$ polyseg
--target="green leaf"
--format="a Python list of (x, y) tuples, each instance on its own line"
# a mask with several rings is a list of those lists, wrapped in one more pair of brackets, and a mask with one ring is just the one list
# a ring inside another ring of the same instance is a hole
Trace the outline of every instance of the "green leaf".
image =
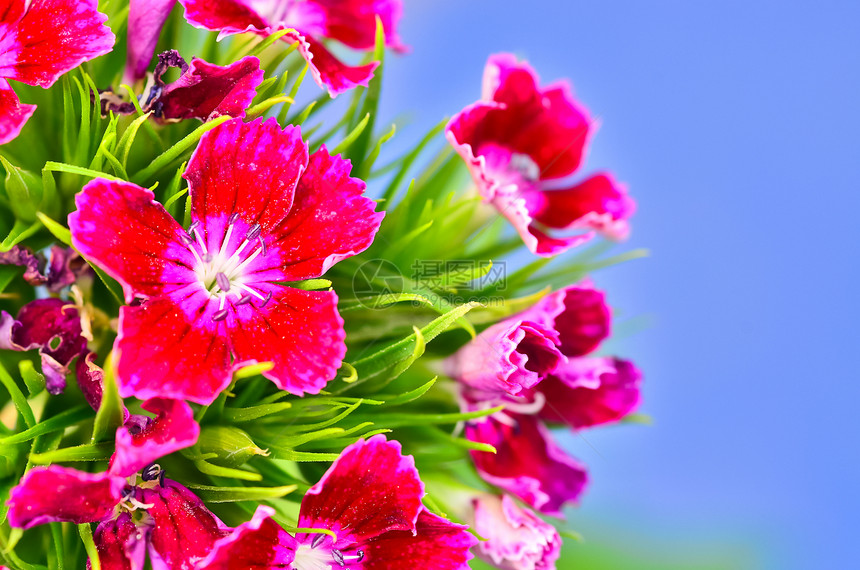
[(105, 360), (103, 379), (103, 391), (100, 405), (95, 417), (91, 442), (95, 443), (113, 439), (117, 428), (123, 423), (125, 410), (122, 399), (120, 398), (115, 378), (113, 361), (111, 352)]
[(20, 220), (16, 220), (12, 229), (0, 245), (0, 252), (6, 252), (19, 243), (32, 235), (41, 228), (42, 224), (38, 221), (31, 223)]
[(254, 456), (267, 456), (268, 452), (258, 447), (247, 433), (233, 426), (203, 426), (198, 439), (197, 446), (202, 454), (211, 456), (209, 461), (216, 465), (235, 468), (243, 465)]
[(114, 451), (114, 441), (109, 441), (95, 444), (87, 444), (54, 450), (42, 453), (31, 453), (30, 458), (31, 462), (38, 465), (45, 465), (60, 462), (95, 461), (102, 460), (107, 460)]
[(449, 328), (458, 320), (479, 304), (471, 302), (459, 306), (435, 319), (419, 330), (424, 340), (419, 341), (416, 332), (403, 339), (353, 363), (359, 374), (359, 380), (351, 384), (347, 388), (360, 384), (387, 369), (409, 358), (414, 354), (415, 346), (418, 342), (428, 342)]
[(44, 170), (55, 172), (63, 172), (95, 178), (102, 178), (114, 181), (122, 181), (122, 179), (118, 177), (99, 171), (70, 164), (47, 161), (43, 169)]
[(207, 132), (232, 118), (225, 115), (207, 122), (197, 128), (188, 135), (176, 143), (157, 157), (145, 168), (132, 176), (132, 180), (139, 184), (144, 183), (157, 173), (169, 166), (173, 162), (179, 159), (182, 154), (188, 151), (199, 142), (200, 138)]
[(431, 141), (433, 141), (444, 129), (448, 122), (447, 117), (430, 130), (413, 149), (409, 154), (395, 162), (400, 164), (400, 168), (395, 176), (389, 184), (383, 195), (383, 199), (386, 205), (390, 205), (395, 197), (403, 180), (406, 176), (414, 162)]
[(284, 36), (291, 33), (295, 33), (297, 31), (291, 28), (286, 28), (269, 35), (253, 48), (249, 51), (247, 55), (258, 57), (262, 52)]
[(23, 393), (20, 389), (15, 381), (9, 374), (5, 367), (0, 362), (0, 381), (6, 388), (11, 397), (12, 401), (28, 428), (33, 428), (36, 424), (35, 416), (32, 409)]
[(4, 438), (0, 438), (0, 445), (11, 445), (28, 441), (33, 439), (38, 436), (59, 430), (63, 430), (70, 426), (85, 420), (92, 416), (92, 410), (87, 406), (79, 406), (72, 409), (61, 412), (51, 418), (44, 420), (25, 430)]
[(22, 270), (19, 266), (5, 265), (0, 265), (0, 293), (2, 293), (16, 277), (22, 274)]
[(361, 135), (370, 122), (370, 115), (368, 112), (364, 117), (360, 123), (337, 145), (330, 152), (331, 155), (343, 154)]
[(42, 392), (46, 387), (46, 382), (43, 374), (36, 370), (32, 361), (28, 359), (24, 359), (18, 363), (19, 371), (31, 397), (32, 397)]
[(244, 408), (224, 408), (223, 417), (229, 421), (235, 423), (241, 423), (253, 421), (267, 416), (279, 413), (292, 407), (291, 402), (281, 402), (283, 403), (270, 404), (255, 406)]
[[(232, 478), (249, 481), (262, 481), (262, 475), (258, 473), (237, 469), (215, 465), (210, 463), (204, 459), (198, 459), (193, 461), (198, 470), (208, 475), (220, 477)], [(203, 457), (211, 458), (214, 457), (214, 454), (209, 454)]]
[(425, 394), (437, 382), (437, 377), (435, 377), (421, 386), (415, 389), (393, 397), (389, 399), (384, 396), (380, 396), (384, 401), (384, 405), (387, 407), (392, 407), (401, 405), (416, 400)]
[(244, 501), (252, 501), (257, 502), (269, 499), (280, 498), (292, 493), (298, 488), (297, 485), (290, 485), (275, 487), (246, 487), (238, 486), (224, 487), (187, 484), (186, 486), (193, 490), (200, 499), (207, 503), (220, 503)]
[(91, 527), (89, 523), (85, 523), (77, 525), (78, 531), (91, 565), (89, 570), (101, 570), (98, 550), (94, 542)]
[(385, 416), (385, 425), (389, 427), (412, 426), (442, 424), (454, 424), (459, 422), (488, 416), (504, 409), (504, 404), (496, 407), (469, 412), (449, 413), (427, 414), (414, 413), (404, 414), (390, 414)]
[(252, 119), (263, 114), (269, 109), (274, 106), (281, 103), (292, 103), (294, 102), (292, 98), (284, 95), (279, 95), (267, 99), (256, 105), (247, 109), (246, 113), (247, 119)]
[(5, 189), (9, 199), (9, 205), (15, 217), (25, 222), (32, 223), (35, 219), (35, 214), (42, 200), (42, 194), (41, 183), (35, 175), (12, 164), (0, 154), (0, 160), (6, 172)]
[(367, 150), (374, 128), (381, 90), (383, 73), (385, 66), (385, 31), (381, 20), (377, 15), (376, 19), (375, 46), (372, 59), (380, 63), (374, 71), (374, 75), (365, 91), (361, 110), (357, 116), (362, 117), (367, 121), (367, 128), (362, 127), (362, 131), (349, 150), (348, 157), (358, 167), (362, 164), (367, 156)]
[(37, 212), (37, 216), (40, 222), (53, 234), (56, 239), (67, 246), (71, 246), (71, 235), (70, 230), (61, 224), (55, 221), (42, 212)]
[(117, 146), (117, 155), (123, 167), (127, 167), (128, 156), (138, 132), (143, 123), (147, 121), (152, 112), (148, 112), (134, 119), (125, 130)]
[(623, 417), (620, 421), (620, 423), (625, 424), (632, 424), (645, 425), (649, 426), (654, 425), (654, 420), (650, 415), (641, 413), (633, 413)]

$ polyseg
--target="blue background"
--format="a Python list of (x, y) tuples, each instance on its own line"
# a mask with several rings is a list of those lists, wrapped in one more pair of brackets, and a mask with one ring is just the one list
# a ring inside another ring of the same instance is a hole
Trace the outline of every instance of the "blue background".
[(653, 256), (596, 274), (621, 318), (649, 315), (649, 328), (618, 340), (612, 349), (637, 361), (646, 373), (644, 412), (656, 418), (653, 427), (629, 425), (591, 431), (567, 441), (571, 449), (591, 466), (594, 482), (580, 509), (571, 513), (572, 525), (587, 537), (582, 549), (606, 547), (630, 556), (631, 566), (742, 568), (847, 568), (856, 557), (860, 478), (857, 437), (860, 378), (856, 365), (859, 313), (856, 300), (860, 156), (860, 2), (716, 2), (408, 0), (401, 34), (414, 52), (390, 61), (382, 105), (390, 114), (412, 109), (411, 125), (398, 134), (404, 143), (417, 139), (428, 127), (478, 98), (485, 57), (495, 51), (513, 51), (529, 59), (546, 82), (569, 76), (579, 97), (602, 122), (584, 172), (606, 167), (626, 181), (639, 204), (632, 238), (624, 247), (649, 247)]

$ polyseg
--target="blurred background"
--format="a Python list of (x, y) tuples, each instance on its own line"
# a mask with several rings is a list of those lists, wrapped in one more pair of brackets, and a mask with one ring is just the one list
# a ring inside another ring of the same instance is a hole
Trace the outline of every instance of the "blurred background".
[(850, 568), (860, 513), (860, 460), (856, 443), (860, 378), (851, 355), (857, 355), (860, 200), (860, 2), (837, 2), (536, 0), (407, 0), (401, 35), (413, 49), (409, 56), (389, 58), (382, 104), (392, 121), (399, 110), (416, 109), (397, 136), (405, 147), (440, 120), (478, 99), (485, 57), (496, 51), (512, 51), (529, 60), (545, 82), (569, 76), (580, 99), (601, 122), (583, 174), (606, 167), (627, 183), (639, 206), (632, 239), (613, 251), (647, 246), (653, 256), (596, 273), (597, 286), (607, 289), (620, 321), (612, 351), (635, 360), (645, 372), (644, 412), (654, 417), (654, 426), (626, 425), (595, 430), (565, 439), (565, 446), (589, 465), (594, 480), (580, 508), (570, 511), (571, 526), (584, 535), (584, 543), (568, 542), (563, 568)]

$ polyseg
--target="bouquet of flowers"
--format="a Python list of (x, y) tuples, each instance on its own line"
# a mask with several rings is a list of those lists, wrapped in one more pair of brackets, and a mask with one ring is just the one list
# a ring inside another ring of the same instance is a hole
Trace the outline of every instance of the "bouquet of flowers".
[(561, 551), (564, 507), (579, 500), (588, 482), (587, 469), (554, 442), (552, 427), (577, 430), (636, 417), (641, 377), (632, 362), (599, 351), (612, 326), (605, 295), (586, 278), (592, 271), (642, 254), (635, 251), (607, 258), (607, 242), (582, 245), (598, 237), (623, 240), (634, 205), (623, 185), (604, 172), (571, 183), (595, 124), (566, 82), (543, 86), (531, 66), (508, 53), (490, 56), (478, 100), (381, 165), (396, 129), (377, 122), (385, 50), (406, 51), (397, 33), (401, 0), (131, 0), (0, 0), (0, 159), (5, 173), (0, 202), (0, 559), (7, 568), (178, 569), (461, 569), (482, 561), (498, 568), (554, 568)]

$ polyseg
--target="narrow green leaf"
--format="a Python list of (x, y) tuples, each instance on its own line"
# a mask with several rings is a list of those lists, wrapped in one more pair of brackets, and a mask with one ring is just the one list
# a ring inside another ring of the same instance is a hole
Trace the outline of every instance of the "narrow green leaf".
[(424, 354), (426, 346), (425, 340), (421, 332), (417, 327), (413, 326), (414, 334), (416, 338), (412, 354), (407, 358), (397, 363), (392, 370), (391, 374), (391, 378), (397, 378), (404, 372), (419, 358)]
[[(203, 459), (198, 459), (193, 462), (198, 470), (208, 475), (219, 477), (233, 478), (248, 481), (261, 481), (263, 476), (258, 473), (237, 469), (215, 465), (212, 464)], [(215, 454), (209, 454), (210, 457)]]
[(101, 570), (98, 550), (94, 542), (91, 527), (89, 523), (86, 523), (77, 525), (79, 535), (82, 541), (90, 563), (90, 570)]
[[(292, 87), (289, 94), (290, 99), (295, 100), (299, 89), (305, 78), (310, 67), (306, 64), (302, 69)], [(279, 114), (277, 119), (280, 124), (285, 126), (288, 124), (298, 124), (292, 120), (288, 120), (288, 114), (292, 104), (288, 102), (284, 104)]]
[(138, 132), (143, 123), (147, 121), (152, 112), (148, 112), (136, 118), (125, 130), (117, 146), (117, 155), (123, 167), (126, 167), (130, 150), (136, 138)]
[(504, 409), (504, 404), (496, 407), (468, 412), (450, 413), (428, 414), (413, 413), (405, 414), (394, 414), (386, 415), (385, 420), (385, 424), (389, 427), (412, 426), (442, 424), (455, 424), (459, 422), (488, 416)]
[(281, 103), (292, 103), (294, 102), (292, 98), (284, 95), (279, 95), (265, 100), (256, 105), (247, 109), (246, 113), (247, 119), (252, 119), (263, 114), (269, 109), (274, 106)]
[(72, 174), (81, 175), (93, 178), (102, 178), (114, 181), (122, 181), (122, 179), (118, 177), (99, 171), (70, 164), (47, 161), (43, 170), (59, 172), (64, 172)]
[(71, 235), (70, 230), (61, 224), (48, 217), (48, 216), (41, 212), (37, 212), (37, 216), (40, 222), (62, 243), (68, 246), (71, 246)]
[(155, 174), (168, 166), (185, 152), (189, 150), (198, 143), (203, 134), (213, 129), (223, 123), (231, 119), (231, 117), (225, 115), (217, 118), (205, 123), (193, 131), (157, 157), (145, 168), (132, 177), (132, 180), (139, 184), (148, 180)]
[(186, 486), (194, 490), (195, 494), (202, 500), (207, 503), (222, 503), (244, 501), (253, 501), (257, 502), (269, 499), (281, 498), (297, 490), (297, 485), (290, 485), (275, 487), (243, 487), (239, 486), (225, 487), (187, 484)]
[(38, 221), (31, 223), (20, 220), (16, 220), (12, 229), (0, 245), (0, 252), (4, 252), (8, 251), (17, 244), (26, 239), (38, 231), (43, 225)]
[(295, 33), (297, 31), (291, 28), (286, 28), (269, 35), (258, 44), (248, 51), (248, 55), (258, 57), (262, 52), (284, 36), (291, 33)]
[(235, 423), (240, 423), (249, 422), (260, 418), (279, 413), (292, 407), (291, 402), (284, 402), (280, 403), (270, 404), (249, 407), (245, 408), (224, 408), (223, 417), (229, 421)]
[(103, 384), (103, 391), (100, 406), (95, 417), (91, 442), (96, 443), (102, 441), (112, 440), (117, 428), (123, 423), (125, 410), (122, 399), (120, 398), (115, 378), (114, 366), (112, 360), (112, 352), (106, 359), (104, 367)]
[(376, 19), (375, 46), (373, 54), (373, 60), (379, 63), (374, 71), (374, 75), (364, 93), (364, 99), (358, 117), (364, 117), (363, 121), (367, 121), (367, 127), (362, 129), (362, 132), (350, 149), (348, 156), (356, 166), (362, 165), (367, 155), (367, 149), (374, 129), (381, 90), (383, 73), (385, 66), (385, 31), (381, 20), (378, 15)]
[(330, 152), (331, 155), (343, 154), (362, 134), (368, 125), (371, 117), (369, 113), (364, 116), (364, 117), (354, 129), (337, 145)]
[(72, 409), (61, 412), (54, 416), (38, 423), (32, 427), (7, 437), (0, 438), (0, 445), (11, 445), (28, 441), (33, 439), (38, 436), (59, 430), (63, 430), (70, 426), (87, 419), (92, 415), (92, 410), (87, 406), (79, 406)]
[(32, 361), (28, 359), (24, 359), (18, 363), (19, 371), (31, 397), (32, 397), (43, 391), (46, 387), (46, 382), (43, 374), (36, 370)]
[[(414, 345), (417, 341), (417, 334), (413, 333), (407, 337), (372, 354), (353, 363), (359, 373), (359, 380), (348, 387), (357, 385), (402, 361), (409, 358), (414, 352)], [(449, 328), (458, 320), (479, 304), (471, 302), (459, 306), (435, 319), (419, 330), (425, 342), (429, 342)]]
[(392, 407), (397, 406), (416, 400), (425, 394), (437, 382), (437, 377), (435, 377), (418, 388), (390, 398), (383, 396), (380, 397), (384, 400), (384, 405), (387, 407)]
[(18, 412), (21, 416), (28, 428), (33, 428), (36, 424), (35, 416), (31, 407), (27, 399), (22, 392), (13, 378), (9, 374), (5, 367), (0, 362), (0, 381), (6, 388)]
[(40, 453), (31, 453), (30, 458), (31, 462), (38, 465), (45, 465), (58, 462), (66, 462), (89, 461), (107, 460), (114, 451), (114, 441), (110, 441), (94, 444), (86, 444)]
[(427, 146), (432, 141), (442, 132), (447, 124), (448, 120), (447, 118), (441, 121), (429, 131), (413, 149), (409, 154), (398, 160), (400, 167), (397, 173), (386, 189), (383, 195), (383, 200), (390, 210), (390, 205), (395, 197), (403, 180), (406, 176), (414, 162)]
[(39, 180), (32, 174), (12, 164), (0, 154), (0, 160), (6, 172), (5, 185), (5, 190), (9, 200), (9, 205), (16, 218), (29, 223), (35, 221), (35, 213), (41, 201), (42, 196)]
[(357, 170), (355, 176), (363, 180), (367, 180), (369, 177), (372, 169), (381, 151), (381, 147), (396, 134), (396, 125), (392, 124), (390, 129), (378, 138), (373, 149)]

